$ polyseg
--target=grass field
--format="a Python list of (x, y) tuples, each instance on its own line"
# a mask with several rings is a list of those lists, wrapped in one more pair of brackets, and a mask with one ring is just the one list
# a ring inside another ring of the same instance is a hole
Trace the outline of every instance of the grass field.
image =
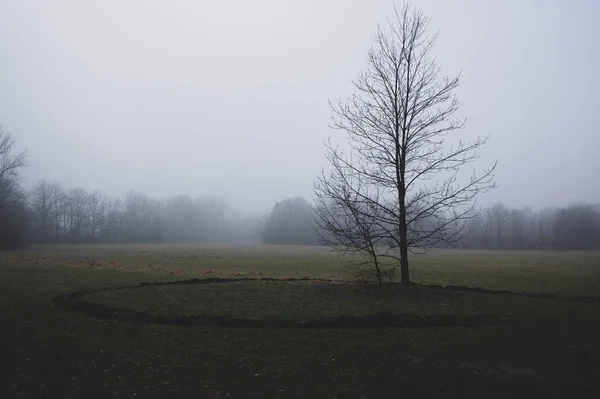
[[(443, 290), (419, 286), (407, 291), (388, 288), (383, 294), (344, 280), (343, 261), (325, 249), (308, 247), (155, 245), (44, 246), (0, 255), (0, 398), (102, 398), (109, 397), (176, 398), (274, 397), (283, 398), (387, 398), (391, 397), (600, 398), (600, 303), (569, 300), (574, 297), (600, 297), (600, 253), (459, 251), (445, 250), (412, 259), (412, 278), (420, 284), (454, 285), (557, 295), (550, 299), (497, 294)], [(450, 320), (454, 325), (414, 325), (358, 327), (353, 325), (317, 328), (298, 328), (303, 322), (338, 319), (341, 315), (359, 320), (381, 314), (385, 323), (401, 315), (414, 317), (406, 320)], [(56, 305), (57, 296), (85, 290), (100, 290), (81, 297), (93, 309), (118, 309), (120, 317), (100, 317)], [(257, 280), (210, 283), (136, 286), (139, 282), (161, 282), (210, 277), (251, 277)], [(160, 318), (198, 318), (199, 324), (171, 325), (150, 322), (139, 314)], [(265, 277), (309, 279), (300, 281), (261, 281)], [(468, 322), (478, 315), (488, 315), (481, 324)], [(247, 322), (227, 326), (227, 317)]]

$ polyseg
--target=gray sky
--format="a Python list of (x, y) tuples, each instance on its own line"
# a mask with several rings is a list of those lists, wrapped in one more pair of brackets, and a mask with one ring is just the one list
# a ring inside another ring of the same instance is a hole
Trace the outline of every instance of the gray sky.
[[(29, 186), (42, 178), (61, 182), (65, 187), (80, 186), (116, 195), (135, 189), (160, 198), (177, 194), (225, 196), (231, 204), (252, 211), (267, 211), (275, 201), (294, 195), (311, 196), (313, 179), (324, 164), (322, 140), (342, 133), (330, 130), (328, 100), (351, 94), (350, 80), (365, 66), (365, 55), (377, 26), (393, 8), (392, 0), (312, 0), (162, 1), (0, 0), (0, 123), (15, 135), (19, 148), (28, 148), (31, 166), (25, 173)], [(499, 160), (496, 182), (501, 187), (481, 199), (484, 204), (500, 199), (510, 206), (553, 206), (575, 201), (600, 202), (600, 132), (598, 127), (600, 51), (600, 2), (579, 0), (413, 1), (432, 18), (432, 27), (441, 32), (435, 52), (445, 74), (463, 73), (460, 91), (461, 115), (469, 117), (464, 136), (490, 135), (479, 166)]]

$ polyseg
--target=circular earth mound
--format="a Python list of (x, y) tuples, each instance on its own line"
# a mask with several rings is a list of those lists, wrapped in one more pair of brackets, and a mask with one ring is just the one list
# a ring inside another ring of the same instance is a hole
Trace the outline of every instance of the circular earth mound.
[(56, 302), (59, 306), (98, 317), (126, 320), (144, 323), (178, 325), (209, 325), (237, 327), (353, 328), (368, 328), (402, 326), (407, 327), (419, 327), (449, 325), (478, 325), (499, 323), (500, 319), (493, 315), (482, 313), (482, 308), (471, 298), (467, 298), (461, 293), (415, 287), (410, 290), (388, 289), (383, 292), (363, 290), (354, 284), (347, 283), (315, 280), (297, 280), (208, 279), (164, 283), (148, 284), (76, 293), (56, 298)]

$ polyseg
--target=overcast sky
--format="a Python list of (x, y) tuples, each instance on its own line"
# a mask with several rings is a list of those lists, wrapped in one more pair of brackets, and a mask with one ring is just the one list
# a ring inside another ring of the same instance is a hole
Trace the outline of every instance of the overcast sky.
[[(322, 140), (342, 133), (330, 130), (329, 100), (351, 94), (350, 82), (365, 65), (365, 56), (378, 24), (394, 9), (391, 0), (312, 0), (162, 1), (0, 0), (0, 124), (13, 133), (21, 149), (28, 149), (30, 165), (25, 174), (28, 186), (43, 178), (60, 182), (66, 187), (79, 186), (117, 196), (134, 189), (160, 198), (178, 194), (225, 196), (232, 205), (254, 212), (268, 210), (274, 202), (295, 194), (310, 197), (315, 176), (324, 165)], [(469, 118), (464, 136), (490, 135), (478, 166), (488, 165), (498, 158), (497, 190), (481, 199), (483, 204), (502, 199), (508, 206), (552, 206), (577, 201), (600, 202), (600, 128), (600, 76), (600, 2), (592, 0), (413, 1), (432, 18), (431, 27), (440, 32), (435, 52), (445, 74), (463, 73), (460, 90), (461, 114)]]

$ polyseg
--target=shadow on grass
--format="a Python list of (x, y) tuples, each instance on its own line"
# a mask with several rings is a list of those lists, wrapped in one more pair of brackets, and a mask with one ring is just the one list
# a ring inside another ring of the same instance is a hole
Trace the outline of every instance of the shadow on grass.
[[(315, 329), (355, 329), (401, 327), (473, 326), (497, 325), (507, 321), (504, 315), (480, 313), (473, 315), (437, 314), (424, 316), (415, 314), (384, 312), (363, 316), (343, 315), (325, 318), (303, 320), (285, 319), (263, 319), (206, 314), (194, 315), (156, 315), (142, 311), (138, 311), (86, 301), (84, 297), (90, 294), (111, 290), (138, 289), (154, 286), (187, 285), (225, 283), (248, 281), (276, 281), (297, 282), (314, 280), (309, 278), (251, 278), (247, 277), (233, 278), (212, 278), (182, 280), (169, 282), (142, 283), (117, 287), (75, 292), (54, 298), (54, 304), (60, 308), (98, 318), (119, 320), (143, 324), (157, 324), (175, 326), (214, 326), (238, 328), (282, 328)], [(488, 290), (479, 288), (457, 286), (419, 285), (424, 288), (482, 293), (516, 295), (537, 298), (560, 299), (556, 296), (547, 294), (520, 293), (509, 291)], [(581, 297), (564, 299), (591, 302), (599, 302), (598, 298)], [(336, 280), (320, 280), (326, 282), (333, 282)]]

